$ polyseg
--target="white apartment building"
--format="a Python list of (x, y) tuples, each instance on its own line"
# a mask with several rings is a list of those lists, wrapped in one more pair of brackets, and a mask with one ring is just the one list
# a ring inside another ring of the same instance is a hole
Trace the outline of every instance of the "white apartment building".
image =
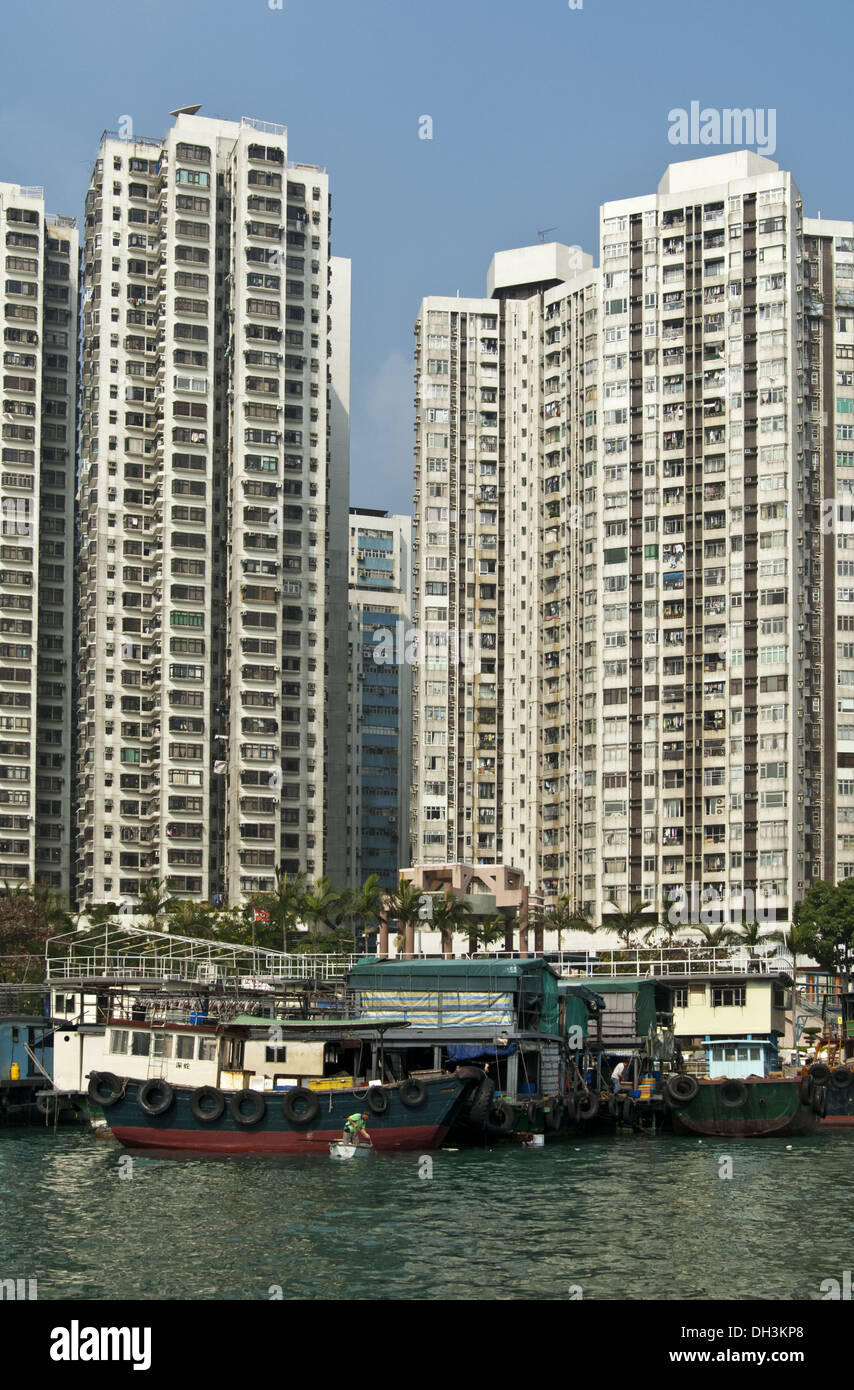
[(409, 805), (412, 735), (412, 666), (408, 658), (411, 633), (412, 518), (378, 509), (350, 508), (349, 605), (349, 705), (347, 735), (347, 848), (346, 883), (357, 885), (376, 872), (383, 887), (396, 892), (400, 870), (409, 862)]
[[(78, 706), (78, 898), (83, 903), (135, 898), (146, 881), (164, 879), (175, 894), (232, 901), (273, 885), (275, 866), (323, 873), (326, 825), (327, 621), (345, 566), (330, 564), (330, 548), (346, 549), (348, 383), (332, 376), (348, 369), (348, 322), (333, 325), (334, 267), (329, 255), (329, 177), (317, 166), (288, 162), (286, 128), (245, 118), (239, 124), (182, 113), (162, 141), (104, 135), (87, 197), (83, 289)], [(344, 308), (349, 312), (349, 263), (339, 262)], [(334, 440), (329, 420), (333, 394), (340, 428)]]
[(71, 886), (72, 694), (72, 626), (76, 410), (78, 238), (76, 219), (46, 214), (42, 189), (0, 182), (0, 220), (4, 274), (0, 286), (3, 325), (2, 460), (0, 486), (0, 880), (34, 882), (67, 894)]
[[(540, 411), (539, 349), (542, 300), (548, 289), (591, 267), (591, 257), (553, 243), (498, 254), (489, 269), (486, 298), (429, 298), (423, 302), (416, 327), (416, 410), (413, 616), (425, 643), (414, 671), (413, 710), (415, 756), (411, 818), (412, 862), (423, 864), (521, 862), (523, 842), (532, 845), (534, 834), (528, 813), (536, 815), (536, 775), (529, 766), (537, 734), (536, 684), (531, 684), (535, 660), (538, 545)], [(514, 817), (514, 848), (504, 838), (504, 817)], [(509, 719), (514, 733), (508, 738), (504, 723)]]
[[(670, 165), (655, 193), (603, 206), (599, 271), (561, 247), (502, 254), (488, 300), (424, 300), (416, 330), (416, 611), (438, 635), (415, 679), (413, 854), (417, 861), (513, 862), (547, 903), (564, 894), (599, 922), (610, 908), (652, 900), (660, 910), (692, 885), (735, 917), (766, 899), (781, 922), (812, 881), (852, 872), (846, 810), (854, 821), (854, 657), (850, 546), (854, 426), (852, 223), (805, 222), (794, 179), (768, 159), (744, 152)], [(481, 670), (443, 665), (442, 634), (473, 625)], [(504, 275), (504, 264), (549, 255), (550, 267)], [(831, 498), (843, 509), (822, 535), (819, 511)]]

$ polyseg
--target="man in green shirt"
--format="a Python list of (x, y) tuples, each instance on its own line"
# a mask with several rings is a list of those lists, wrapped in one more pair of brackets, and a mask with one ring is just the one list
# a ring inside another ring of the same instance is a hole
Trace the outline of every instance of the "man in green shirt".
[(361, 1114), (357, 1112), (347, 1117), (344, 1128), (343, 1141), (355, 1144), (365, 1141), (370, 1144), (372, 1142), (366, 1128), (368, 1117), (367, 1113)]

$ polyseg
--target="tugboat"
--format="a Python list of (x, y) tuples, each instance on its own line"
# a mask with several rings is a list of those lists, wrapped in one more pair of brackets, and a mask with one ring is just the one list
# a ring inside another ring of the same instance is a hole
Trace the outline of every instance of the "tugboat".
[(684, 1073), (674, 1073), (665, 1084), (665, 1098), (669, 1107), (674, 1131), (681, 1135), (733, 1137), (786, 1137), (811, 1133), (817, 1128), (822, 1112), (824, 1097), (817, 1088), (809, 1101), (803, 1099), (799, 1081), (795, 1078), (749, 1076), (744, 1078), (724, 1077), (703, 1080)]

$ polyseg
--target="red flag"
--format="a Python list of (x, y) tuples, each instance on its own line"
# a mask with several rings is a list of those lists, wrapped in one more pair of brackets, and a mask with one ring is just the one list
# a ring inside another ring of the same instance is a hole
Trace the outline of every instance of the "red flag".
[(270, 922), (270, 913), (263, 909), (253, 909), (253, 920), (256, 922)]

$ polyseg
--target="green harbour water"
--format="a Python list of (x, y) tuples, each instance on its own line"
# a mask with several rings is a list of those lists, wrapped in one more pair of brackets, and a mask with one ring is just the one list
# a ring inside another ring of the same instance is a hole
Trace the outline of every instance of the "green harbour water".
[[(431, 1178), (417, 1153), (350, 1162), (313, 1158), (177, 1159), (134, 1158), (130, 1178), (115, 1141), (77, 1128), (53, 1132), (36, 1129), (0, 1130), (0, 1278), (37, 1278), (39, 1299), (250, 1300), (286, 1299), (413, 1300), (569, 1299), (574, 1285), (586, 1300), (822, 1299), (821, 1282), (852, 1266), (854, 1132), (779, 1141), (626, 1137), (557, 1140), (534, 1152), (517, 1146), (434, 1153)], [(732, 1178), (719, 1177), (725, 1155), (732, 1159)]]

